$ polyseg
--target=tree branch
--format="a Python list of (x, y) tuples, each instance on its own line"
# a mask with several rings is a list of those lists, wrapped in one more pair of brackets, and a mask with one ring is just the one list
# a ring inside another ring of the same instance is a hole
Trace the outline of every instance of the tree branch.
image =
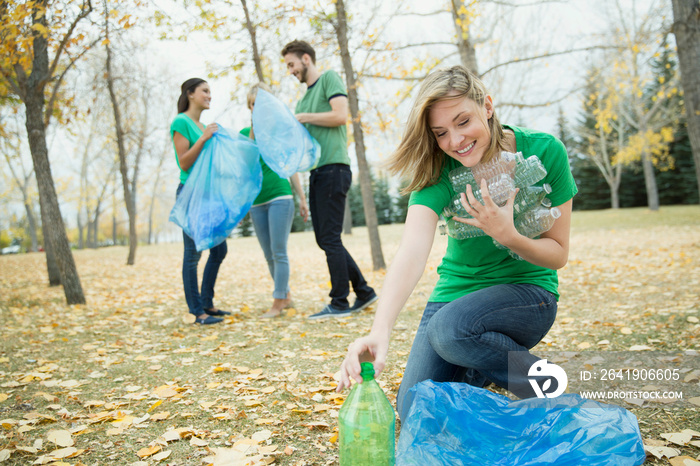
[(56, 69), (61, 55), (78, 23), (92, 12), (92, 7), (91, 0), (84, 0), (80, 13), (73, 21), (65, 35), (63, 37), (57, 49), (52, 63), (49, 69), (48, 76), (52, 76)]
[(521, 7), (538, 6), (545, 3), (566, 3), (566, 0), (539, 0), (529, 3), (522, 4), (505, 1), (493, 0), (488, 3), (515, 8)]
[(449, 13), (450, 11), (449, 9), (445, 8), (445, 9), (433, 11), (433, 12), (428, 13), (408, 12), (397, 14), (394, 16), (419, 16), (423, 17), (428, 16), (433, 16), (438, 14)]
[(481, 77), (494, 70), (501, 67), (523, 62), (536, 60), (556, 56), (592, 50), (615, 49), (619, 49), (622, 47), (614, 46), (604, 46), (592, 46), (564, 51), (547, 53), (535, 56), (523, 58), (519, 58), (501, 63), (498, 64), (488, 69), (481, 74)]
[[(22, 90), (23, 86), (20, 86), (20, 77), (23, 77), (22, 81), (26, 82), (26, 76), (22, 67), (17, 64), (14, 65), (15, 70), (15, 74), (19, 78), (17, 80), (13, 79), (11, 73), (4, 67), (0, 67), (0, 71), (6, 83), (8, 83), (12, 89), (13, 92), (19, 96), (24, 100), (24, 94)], [(21, 72), (21, 75), (17, 74)]]
[(389, 52), (417, 47), (438, 45), (442, 45), (455, 46), (454, 42), (440, 41), (438, 42), (426, 42), (414, 44), (410, 44), (399, 46), (392, 47), (391, 49), (376, 49), (372, 48), (366, 50), (374, 52)]
[(52, 90), (50, 99), (46, 107), (46, 111), (44, 117), (44, 126), (48, 128), (53, 110), (54, 105), (58, 94), (58, 91), (63, 80), (67, 73), (72, 67), (78, 59), (79, 59), (93, 47), (100, 39), (100, 37), (90, 44), (78, 55), (70, 60), (68, 65), (57, 78)]
[(518, 108), (537, 108), (552, 105), (560, 102), (564, 100), (570, 96), (579, 92), (585, 88), (585, 85), (580, 87), (572, 90), (561, 97), (552, 101), (534, 104), (521, 103), (513, 102), (497, 102), (498, 107), (505, 107), (503, 106)]
[(423, 80), (432, 72), (435, 67), (440, 65), (444, 61), (449, 58), (457, 54), (459, 52), (454, 52), (447, 55), (436, 61), (435, 65), (428, 68), (426, 73), (422, 75), (418, 76), (413, 76), (397, 77), (393, 76), (389, 77), (383, 75), (377, 74), (368, 75), (364, 74), (358, 74), (358, 76), (369, 78), (390, 80), (403, 81), (407, 81), (411, 82)]

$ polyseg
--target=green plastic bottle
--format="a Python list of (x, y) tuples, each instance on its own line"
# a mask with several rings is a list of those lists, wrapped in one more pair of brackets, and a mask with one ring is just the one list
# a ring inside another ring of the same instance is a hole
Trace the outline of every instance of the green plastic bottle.
[(380, 387), (374, 379), (374, 369), (371, 362), (362, 362), (361, 367), (361, 374), (363, 382), (354, 385), (339, 412), (340, 466), (387, 466), (395, 464), (395, 413), (393, 407)]

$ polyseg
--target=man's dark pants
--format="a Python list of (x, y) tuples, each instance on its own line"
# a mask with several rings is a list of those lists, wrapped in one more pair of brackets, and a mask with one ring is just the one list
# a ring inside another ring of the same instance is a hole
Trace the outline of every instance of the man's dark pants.
[(350, 281), (358, 298), (365, 299), (373, 293), (373, 288), (369, 287), (359, 268), (342, 243), (341, 237), (346, 199), (352, 180), (352, 173), (349, 166), (344, 164), (329, 164), (310, 171), (309, 200), (309, 205), (316, 242), (326, 255), (332, 286), (330, 294), (332, 306), (337, 309), (347, 309), (349, 305), (348, 298)]

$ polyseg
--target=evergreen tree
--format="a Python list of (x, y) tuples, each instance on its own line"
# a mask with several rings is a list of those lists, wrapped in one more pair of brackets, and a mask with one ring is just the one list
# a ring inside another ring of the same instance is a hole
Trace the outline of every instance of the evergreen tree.
[(234, 230), (234, 234), (237, 232), (239, 236), (245, 237), (249, 237), (254, 235), (254, 230), (251, 217), (249, 212), (244, 217), (239, 223)]
[[(594, 162), (590, 154), (599, 152), (599, 133), (596, 127), (597, 123), (594, 113), (597, 107), (597, 101), (595, 97), (599, 91), (599, 74), (597, 69), (593, 68), (588, 73), (587, 84), (584, 90), (582, 112), (575, 130), (577, 137), (569, 137), (566, 133), (566, 120), (561, 121), (564, 129), (560, 129), (560, 139), (563, 134), (568, 152), (572, 172), (579, 191), (573, 202), (573, 210), (586, 210), (611, 208), (611, 197), (610, 186), (598, 167)], [(608, 141), (609, 148), (613, 146), (612, 141)]]
[(394, 198), (393, 217), (393, 223), (404, 223), (406, 218), (408, 207), (408, 203), (410, 194), (402, 195), (400, 194), (402, 190), (406, 187), (408, 183), (406, 181), (402, 181), (399, 187), (397, 197)]
[(365, 223), (364, 208), (362, 198), (360, 185), (357, 183), (353, 183), (348, 193), (349, 202), (353, 226), (364, 226), (367, 224)]
[[(295, 193), (293, 196), (294, 202), (294, 216), (291, 228), (291, 232), (299, 232), (308, 230), (313, 228), (312, 227), (310, 215), (307, 222), (304, 222), (304, 220), (299, 213), (299, 201), (298, 197)], [(308, 201), (308, 186), (304, 183), (301, 184), (305, 192), (305, 195)]]
[[(683, 96), (679, 93), (670, 93), (664, 105), (670, 113), (678, 115), (678, 119), (673, 125), (674, 138), (669, 147), (669, 157), (655, 168), (659, 193), (659, 200), (661, 205), (679, 204), (690, 204), (698, 202), (697, 180), (694, 171), (694, 166), (683, 105)], [(653, 104), (659, 92), (669, 92), (665, 85), (677, 81), (678, 65), (675, 50), (667, 44), (665, 37), (659, 55), (651, 64), (656, 78), (645, 90), (645, 98), (649, 107)]]
[(376, 208), (378, 223), (380, 225), (392, 223), (393, 215), (393, 204), (391, 195), (389, 191), (389, 184), (386, 176), (380, 176), (379, 179), (373, 179), (374, 195), (374, 200)]

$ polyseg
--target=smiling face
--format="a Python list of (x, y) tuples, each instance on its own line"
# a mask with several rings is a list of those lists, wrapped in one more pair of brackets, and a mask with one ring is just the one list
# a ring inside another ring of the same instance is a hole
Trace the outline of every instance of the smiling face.
[(287, 67), (289, 73), (293, 75), (302, 83), (306, 83), (308, 78), (308, 62), (310, 61), (310, 57), (305, 53), (301, 58), (295, 53), (289, 53), (284, 56), (284, 60)]
[(201, 82), (188, 96), (189, 102), (191, 106), (197, 107), (201, 109), (210, 109), (211, 94), (209, 84), (205, 82)]
[(479, 105), (474, 101), (465, 97), (457, 97), (457, 92), (453, 91), (448, 94), (446, 99), (438, 101), (430, 107), (428, 115), (428, 124), (441, 150), (464, 166), (472, 167), (480, 162), (491, 144), (491, 135), (486, 121), (494, 114), (491, 96), (486, 96), (483, 106)]

